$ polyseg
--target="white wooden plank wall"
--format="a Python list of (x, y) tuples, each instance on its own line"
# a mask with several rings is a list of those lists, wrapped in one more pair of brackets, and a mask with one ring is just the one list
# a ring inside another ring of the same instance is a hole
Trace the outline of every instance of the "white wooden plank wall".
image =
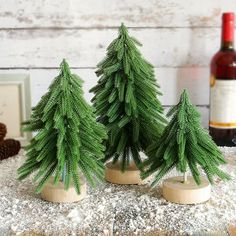
[(0, 36), (1, 40), (0, 47), (0, 73), (29, 73), (31, 77), (32, 97), (32, 104), (35, 105), (46, 90), (51, 81), (58, 74), (58, 67), (62, 58), (67, 58), (69, 63), (73, 67), (73, 71), (81, 76), (85, 82), (84, 89), (86, 98), (89, 102), (92, 95), (88, 93), (89, 88), (96, 84), (97, 79), (94, 73), (96, 65), (105, 55), (106, 46), (116, 37), (119, 25), (123, 21), (130, 29), (130, 34), (139, 39), (143, 44), (141, 50), (146, 58), (155, 66), (157, 79), (161, 86), (163, 95), (160, 99), (167, 108), (176, 103), (183, 88), (188, 88), (193, 102), (198, 106), (202, 114), (202, 122), (207, 128), (208, 118), (209, 92), (209, 65), (212, 55), (218, 50), (220, 42), (220, 34), (221, 14), (225, 11), (236, 11), (236, 0), (181, 0), (85, 0), (10, 0), (6, 1), (0, 0)]

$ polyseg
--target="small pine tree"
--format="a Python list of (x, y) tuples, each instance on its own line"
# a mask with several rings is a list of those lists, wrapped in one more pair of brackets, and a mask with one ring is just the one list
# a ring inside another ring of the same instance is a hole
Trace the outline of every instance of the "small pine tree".
[(69, 187), (72, 180), (78, 195), (80, 192), (80, 177), (78, 170), (82, 172), (92, 186), (96, 183), (96, 178), (103, 179), (104, 168), (103, 163), (100, 159), (104, 159), (104, 152), (105, 148), (102, 143), (106, 135), (105, 127), (101, 124), (97, 123), (92, 107), (87, 104), (83, 97), (82, 85), (82, 81), (78, 76), (71, 73), (67, 63), (64, 59), (60, 66), (61, 72), (54, 80), (50, 86), (48, 92), (43, 96), (38, 104), (33, 108), (31, 117), (29, 121), (24, 123), (24, 131), (36, 131), (37, 133), (26, 148), (28, 157), (25, 163), (18, 169), (19, 179), (23, 179), (33, 172), (39, 170), (34, 180), (39, 182), (35, 192), (40, 193), (44, 185), (49, 180), (50, 176), (54, 176), (54, 185), (62, 180), (66, 191)]
[(123, 171), (128, 167), (131, 156), (137, 166), (140, 167), (141, 159), (138, 151), (144, 150), (152, 142), (160, 137), (167, 120), (163, 116), (163, 108), (160, 102), (157, 98), (157, 95), (161, 95), (158, 84), (156, 83), (153, 66), (143, 58), (136, 45), (142, 46), (135, 38), (129, 36), (126, 27), (122, 24), (119, 30), (119, 36), (108, 46), (106, 58), (98, 64), (98, 69), (96, 73), (100, 78), (97, 85), (89, 91), (94, 92), (95, 96), (92, 100), (98, 116), (98, 120), (106, 126), (108, 130), (108, 140), (106, 144), (107, 148), (104, 161), (106, 161), (112, 158), (114, 163), (121, 159), (121, 170)]
[(185, 182), (187, 177), (186, 172), (189, 166), (189, 168), (195, 181), (199, 185), (201, 182), (200, 173), (197, 166), (199, 166), (204, 170), (210, 183), (213, 183), (213, 176), (215, 175), (224, 180), (229, 179), (229, 176), (218, 168), (219, 165), (226, 163), (226, 162), (222, 154), (207, 132), (202, 127), (200, 123), (200, 115), (195, 106), (191, 104), (189, 97), (185, 89), (181, 96), (179, 103), (171, 108), (167, 115), (168, 117), (173, 116), (170, 122), (166, 127), (159, 141), (149, 146), (147, 152), (149, 157), (150, 158), (143, 162), (143, 165), (146, 170), (141, 175), (143, 179), (156, 172), (157, 173), (151, 186), (155, 186), (162, 177), (175, 166), (181, 173), (184, 173), (184, 177), (183, 182)]

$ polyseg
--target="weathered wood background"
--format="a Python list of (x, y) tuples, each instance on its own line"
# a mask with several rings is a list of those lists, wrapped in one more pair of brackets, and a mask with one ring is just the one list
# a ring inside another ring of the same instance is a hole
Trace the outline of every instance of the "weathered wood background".
[(0, 73), (29, 73), (31, 77), (32, 95), (32, 104), (35, 105), (46, 90), (50, 82), (58, 73), (58, 66), (62, 58), (67, 58), (75, 73), (79, 74), (85, 81), (84, 87), (86, 99), (90, 99), (92, 95), (88, 93), (89, 88), (96, 84), (97, 79), (94, 73), (96, 65), (104, 56), (106, 48), (111, 40), (116, 37), (119, 25), (123, 21), (130, 29), (130, 33), (140, 40), (143, 44), (141, 50), (145, 56), (156, 68), (156, 76), (162, 88), (163, 93), (162, 102), (167, 107), (176, 103), (183, 88), (189, 89), (192, 100), (199, 108), (202, 114), (203, 125), (207, 127), (208, 119), (209, 91), (209, 65), (212, 55), (218, 50), (220, 42), (220, 35), (221, 13), (225, 11), (236, 11), (236, 0), (230, 0), (164, 0), (65, 0), (0, 0), (0, 36), (1, 40), (0, 47), (1, 58), (0, 63)]

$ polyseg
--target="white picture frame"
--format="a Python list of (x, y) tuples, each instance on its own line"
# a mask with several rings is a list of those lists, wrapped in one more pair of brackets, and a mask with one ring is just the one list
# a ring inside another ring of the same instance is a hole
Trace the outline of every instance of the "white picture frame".
[(0, 122), (6, 124), (7, 128), (7, 138), (13, 138), (19, 141), (23, 147), (27, 145), (29, 141), (32, 137), (32, 133), (28, 132), (23, 132), (22, 130), (21, 123), (29, 119), (31, 114), (31, 105), (30, 82), (30, 76), (27, 74), (0, 74)]

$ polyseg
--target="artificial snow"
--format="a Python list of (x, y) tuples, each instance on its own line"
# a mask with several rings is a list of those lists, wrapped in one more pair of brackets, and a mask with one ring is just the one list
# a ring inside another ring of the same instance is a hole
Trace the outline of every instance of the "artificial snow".
[[(231, 224), (236, 225), (236, 148), (221, 148), (229, 163), (221, 167), (231, 175), (232, 179), (227, 182), (217, 180), (215, 185), (212, 189), (212, 195), (211, 200), (206, 203), (197, 205), (183, 205), (173, 204), (168, 202), (162, 198), (160, 186), (154, 189), (150, 189), (148, 185), (139, 185), (123, 186), (106, 183), (100, 184), (96, 190), (88, 189), (88, 196), (80, 202), (71, 204), (61, 204), (51, 203), (41, 200), (39, 195), (34, 195), (34, 186), (32, 183), (32, 177), (21, 182), (17, 180), (16, 170), (21, 165), (25, 158), (23, 152), (17, 156), (0, 162), (0, 236), (19, 235), (24, 232), (39, 233), (42, 235), (54, 235), (58, 236), (75, 235), (97, 236), (102, 235), (106, 236), (119, 235), (158, 235), (158, 232), (169, 232), (173, 235), (185, 234), (192, 235), (213, 235), (209, 233), (218, 233), (218, 235), (226, 235), (226, 227)], [(169, 175), (177, 175), (174, 171)]]

